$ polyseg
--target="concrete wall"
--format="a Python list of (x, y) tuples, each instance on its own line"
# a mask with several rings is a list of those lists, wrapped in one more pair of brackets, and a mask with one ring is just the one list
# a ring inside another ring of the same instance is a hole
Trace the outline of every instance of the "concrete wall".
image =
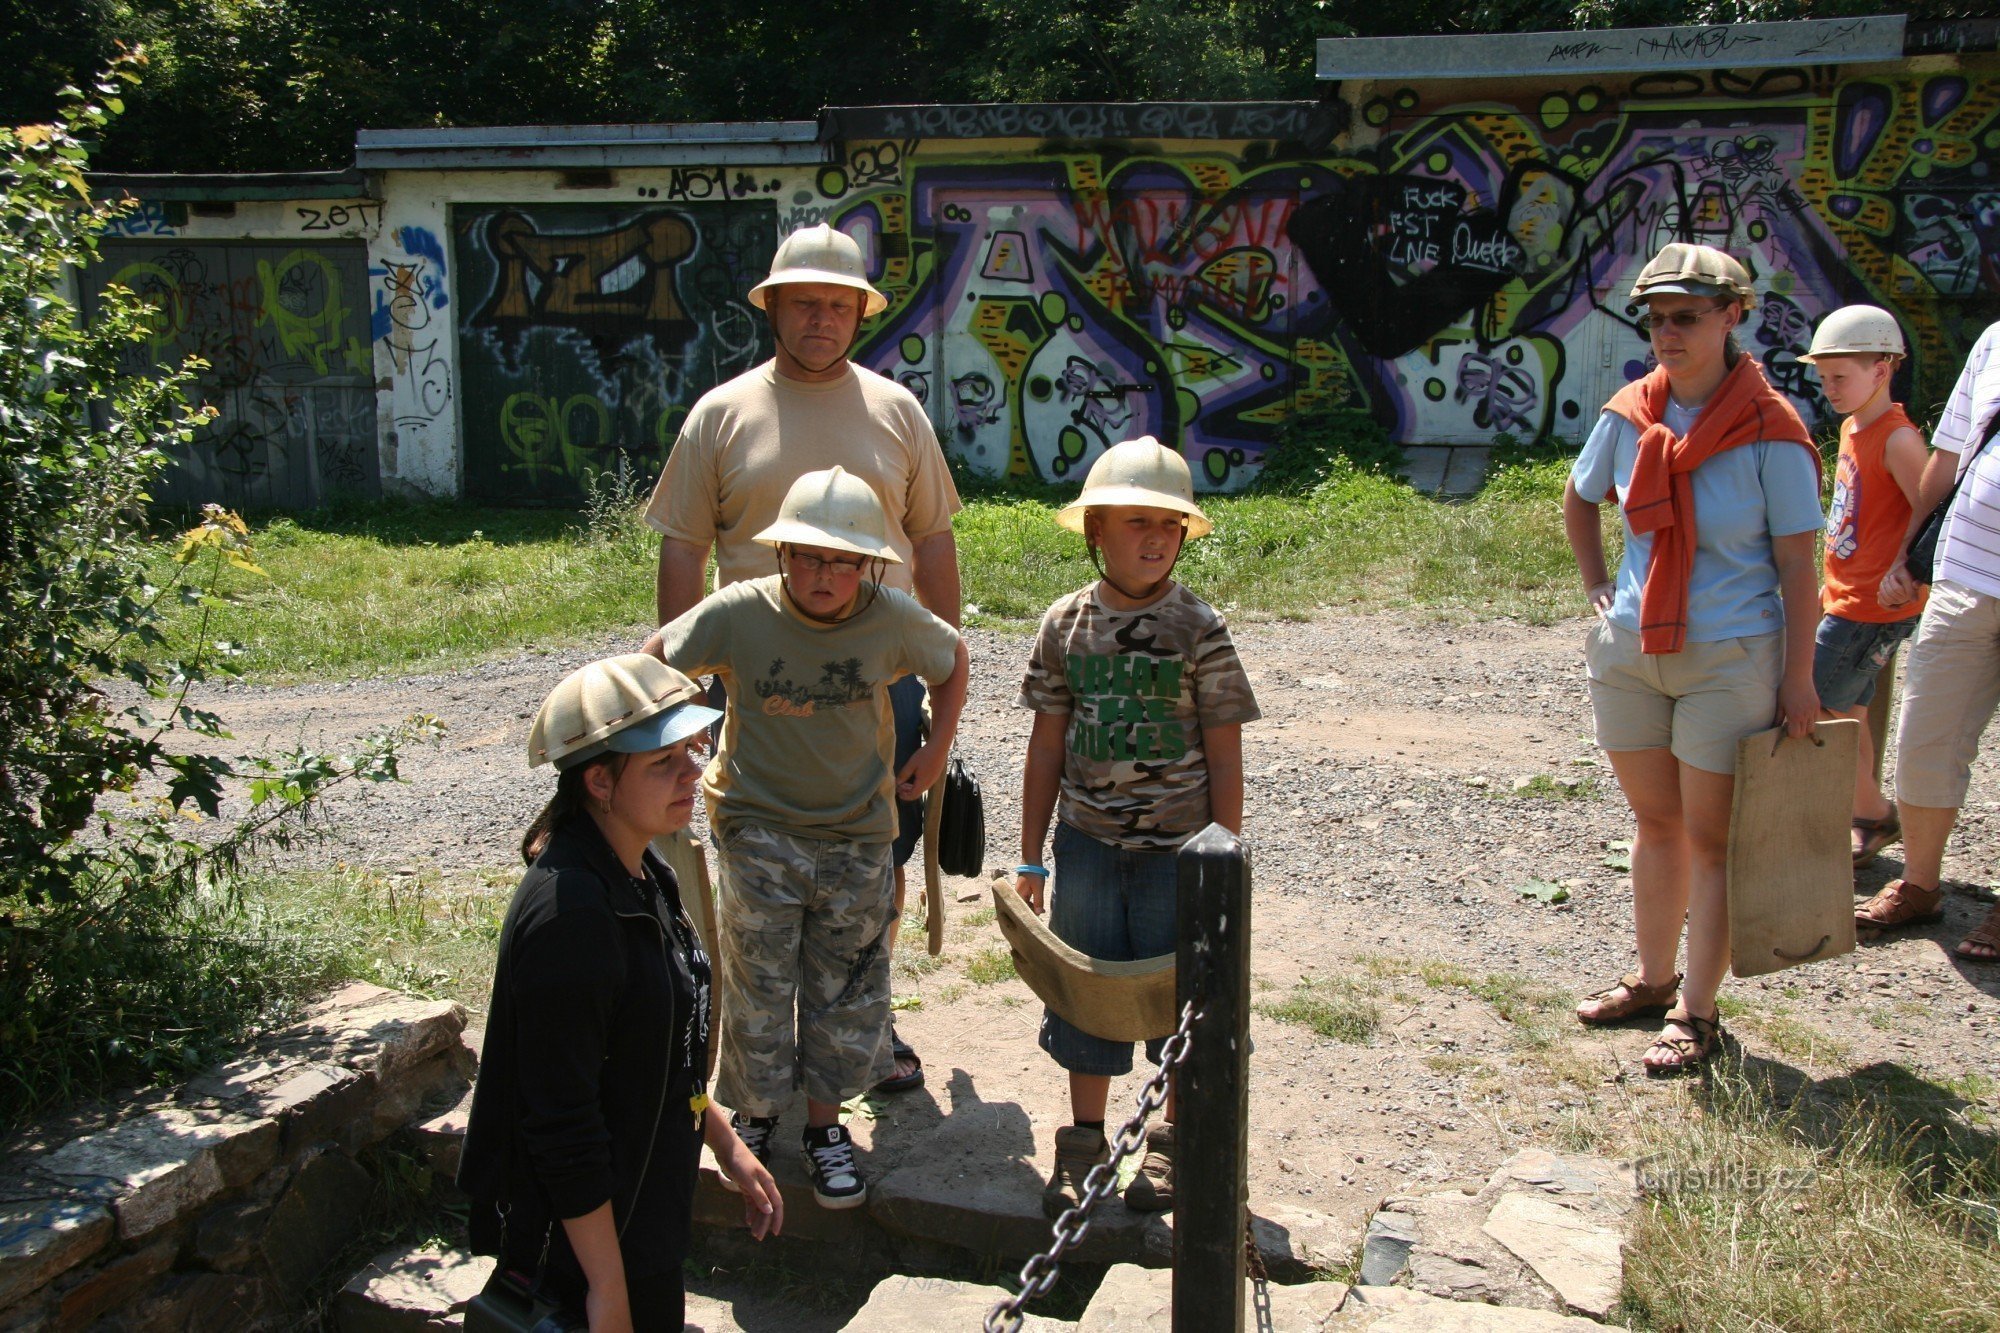
[(1942, 398), (1969, 343), (2000, 307), (2000, 57), (1919, 57), (1883, 67), (1709, 71), (1574, 81), (1342, 86), (1349, 126), (1317, 148), (1300, 148), (1293, 124), (1236, 126), (1187, 114), (1156, 121), (1100, 108), (1039, 125), (1010, 107), (882, 109), (840, 114), (826, 163), (807, 167), (667, 167), (602, 171), (383, 171), (377, 201), (240, 205), (233, 218), (138, 216), (127, 229), (158, 245), (203, 238), (360, 238), (368, 244), (368, 311), (383, 492), (570, 504), (602, 472), (651, 477), (698, 393), (768, 355), (768, 332), (744, 298), (782, 233), (827, 220), (860, 240), (891, 306), (866, 328), (856, 357), (922, 397), (947, 446), (977, 472), (1065, 479), (1114, 441), (1147, 431), (1182, 446), (1205, 489), (1243, 486), (1292, 413), (1343, 404), (1367, 408), (1406, 442), (1490, 442), (1496, 434), (1579, 438), (1609, 394), (1648, 365), (1625, 294), (1648, 254), (1677, 236), (1721, 245), (1750, 265), (1764, 299), (1742, 337), (1811, 422), (1827, 411), (1798, 355), (1827, 309), (1866, 300), (1897, 310), (1913, 345), (1900, 391), (1922, 415)]

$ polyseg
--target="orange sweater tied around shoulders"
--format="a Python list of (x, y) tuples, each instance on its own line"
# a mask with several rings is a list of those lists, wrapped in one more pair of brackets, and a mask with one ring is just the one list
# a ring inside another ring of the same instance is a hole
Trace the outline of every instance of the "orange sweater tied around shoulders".
[(1629, 420), (1639, 432), (1637, 454), (1623, 508), (1633, 532), (1653, 535), (1652, 553), (1641, 598), (1641, 648), (1647, 654), (1677, 654), (1685, 646), (1689, 589), (1696, 547), (1696, 518), (1690, 474), (1720, 452), (1755, 442), (1793, 442), (1809, 450), (1818, 475), (1820, 456), (1794, 406), (1768, 383), (1759, 364), (1747, 354), (1741, 356), (1697, 415), (1694, 426), (1685, 437), (1677, 436), (1663, 423), (1670, 390), (1667, 372), (1659, 367), (1616, 393), (1605, 409)]

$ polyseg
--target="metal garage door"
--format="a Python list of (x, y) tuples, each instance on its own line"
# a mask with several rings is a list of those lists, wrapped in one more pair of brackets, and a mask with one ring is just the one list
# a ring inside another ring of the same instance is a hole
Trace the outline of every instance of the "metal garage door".
[(128, 287), (159, 306), (155, 335), (126, 354), (126, 369), (139, 374), (193, 355), (208, 361), (194, 394), (221, 412), (187, 449), (178, 447), (158, 497), (168, 503), (218, 502), (233, 507), (313, 507), (341, 494), (376, 496), (379, 488), (364, 245), (233, 242), (185, 243), (106, 241), (83, 286), (86, 317), (110, 282)]

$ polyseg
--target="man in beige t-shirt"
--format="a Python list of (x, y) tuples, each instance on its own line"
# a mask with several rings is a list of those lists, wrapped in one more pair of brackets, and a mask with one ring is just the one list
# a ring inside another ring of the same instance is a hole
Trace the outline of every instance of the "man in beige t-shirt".
[[(646, 509), (646, 521), (663, 536), (656, 593), (658, 620), (666, 625), (694, 606), (704, 594), (703, 575), (711, 548), (716, 556), (715, 589), (777, 572), (771, 551), (753, 540), (773, 520), (791, 484), (804, 473), (840, 467), (869, 484), (887, 512), (890, 543), (905, 563), (888, 565), (884, 583), (915, 595), (925, 608), (955, 629), (961, 624), (959, 571), (950, 522), (961, 505), (938, 440), (922, 406), (907, 389), (847, 360), (863, 319), (880, 313), (887, 300), (870, 285), (858, 243), (822, 224), (793, 233), (778, 247), (769, 277), (748, 294), (767, 313), (774, 334), (775, 358), (714, 389), (697, 402), (684, 423)], [(923, 696), (922, 682), (912, 675), (891, 688), (899, 767), (916, 751)], [(899, 803), (899, 831), (894, 845), (896, 901), (899, 919), (906, 892), (904, 868), (921, 828), (921, 803)], [(920, 1062), (900, 1050), (891, 1090), (913, 1088), (921, 1082)]]

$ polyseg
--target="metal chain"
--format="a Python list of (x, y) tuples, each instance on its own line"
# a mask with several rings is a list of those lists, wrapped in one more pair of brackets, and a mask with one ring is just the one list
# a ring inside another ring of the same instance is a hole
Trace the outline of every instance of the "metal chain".
[(1184, 1062), (1190, 1046), (1191, 1029), (1200, 1016), (1192, 999), (1183, 1005), (1177, 1030), (1162, 1047), (1160, 1067), (1141, 1091), (1135, 1113), (1119, 1128), (1107, 1160), (1094, 1166), (1086, 1177), (1079, 1202), (1063, 1212), (1053, 1224), (1051, 1247), (1028, 1260), (1019, 1272), (1020, 1292), (994, 1305), (983, 1322), (984, 1333), (1017, 1333), (1024, 1321), (1024, 1307), (1049, 1291), (1058, 1275), (1061, 1257), (1087, 1235), (1093, 1210), (1114, 1190), (1122, 1161), (1143, 1146), (1147, 1123), (1153, 1113), (1164, 1107), (1170, 1076)]

